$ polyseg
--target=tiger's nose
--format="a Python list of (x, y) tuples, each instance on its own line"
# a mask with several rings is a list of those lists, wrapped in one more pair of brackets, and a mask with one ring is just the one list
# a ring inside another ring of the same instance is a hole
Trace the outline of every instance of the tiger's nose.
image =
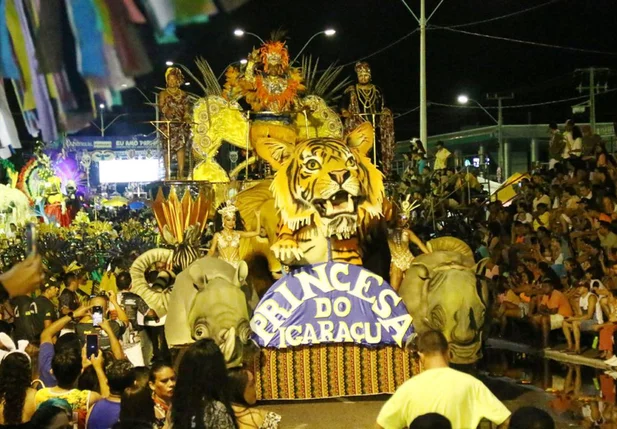
[(329, 171), (329, 175), (333, 181), (335, 181), (337, 184), (342, 185), (350, 176), (350, 172), (347, 170), (338, 170), (330, 172)]

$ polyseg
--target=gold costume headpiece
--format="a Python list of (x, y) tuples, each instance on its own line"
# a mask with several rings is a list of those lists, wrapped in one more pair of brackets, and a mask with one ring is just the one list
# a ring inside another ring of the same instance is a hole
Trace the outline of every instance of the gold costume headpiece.
[(360, 72), (369, 73), (370, 75), (371, 71), (369, 64), (366, 62), (357, 62), (355, 66), (355, 69), (356, 73), (362, 73)]
[(260, 49), (260, 55), (264, 70), (267, 74), (269, 66), (280, 65), (285, 69), (289, 64), (289, 56), (287, 48), (284, 42), (276, 41), (270, 41), (263, 44)]
[(236, 207), (231, 200), (228, 200), (223, 208), (219, 209), (218, 212), (220, 214), (225, 218), (229, 217), (234, 216), (237, 211)]
[(170, 75), (175, 75), (179, 80), (183, 81), (184, 77), (181, 70), (177, 67), (170, 67), (166, 70), (165, 77), (166, 83), (169, 78)]
[(411, 195), (407, 195), (400, 203), (398, 206), (399, 208), (399, 216), (403, 217), (410, 218), (411, 214), (411, 212), (415, 209), (420, 206), (420, 204), (417, 200), (411, 201), (410, 200)]

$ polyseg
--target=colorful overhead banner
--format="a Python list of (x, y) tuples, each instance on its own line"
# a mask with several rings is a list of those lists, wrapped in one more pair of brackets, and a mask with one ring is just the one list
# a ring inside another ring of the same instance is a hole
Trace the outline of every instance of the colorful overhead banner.
[(330, 343), (355, 343), (365, 345), (395, 345), (402, 347), (413, 335), (412, 317), (408, 313), (400, 297), (381, 277), (359, 266), (333, 262), (330, 262), (302, 268), (287, 275), (275, 283), (263, 297), (255, 310), (251, 323), (254, 340), (262, 347), (284, 348), (297, 346)]

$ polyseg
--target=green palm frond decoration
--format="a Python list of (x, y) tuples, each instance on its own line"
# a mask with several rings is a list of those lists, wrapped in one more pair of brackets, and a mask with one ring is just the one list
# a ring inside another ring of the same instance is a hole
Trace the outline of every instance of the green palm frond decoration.
[(301, 63), (302, 73), (307, 95), (315, 95), (320, 97), (325, 100), (327, 104), (333, 104), (342, 96), (342, 92), (347, 86), (351, 84), (351, 79), (348, 77), (338, 82), (336, 82), (343, 70), (344, 66), (338, 66), (334, 63), (329, 65), (325, 70), (319, 71), (319, 59), (315, 60), (310, 56), (302, 56)]
[(277, 41), (284, 42), (287, 37), (287, 30), (285, 30), (281, 28), (278, 29), (271, 32), (269, 40), (272, 41), (276, 42)]

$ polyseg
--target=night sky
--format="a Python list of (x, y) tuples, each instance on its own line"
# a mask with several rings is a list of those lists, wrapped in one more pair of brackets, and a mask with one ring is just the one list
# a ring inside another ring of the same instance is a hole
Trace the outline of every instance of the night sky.
[[(613, 70), (598, 76), (598, 82), (609, 84), (609, 89), (617, 87), (617, 0), (445, 0), (428, 25), (445, 27), (478, 21), (516, 12), (546, 3), (534, 10), (491, 22), (463, 27), (457, 29), (483, 34), (612, 53), (608, 54), (575, 52), (569, 50), (525, 45), (473, 36), (435, 28), (427, 31), (428, 102), (455, 104), (457, 95), (464, 92), (488, 107), (496, 104), (485, 100), (485, 93), (514, 93), (515, 99), (505, 103), (515, 105), (556, 100), (579, 96), (576, 88), (580, 83), (587, 84), (587, 76), (574, 73), (576, 68), (605, 67)], [(203, 56), (210, 62), (215, 72), (220, 72), (230, 63), (245, 57), (258, 40), (247, 36), (238, 40), (232, 32), (239, 27), (267, 38), (272, 30), (287, 29), (287, 41), (292, 59), (312, 34), (330, 27), (338, 31), (333, 38), (317, 37), (304, 52), (320, 58), (322, 66), (334, 61), (348, 65), (344, 73), (353, 75), (353, 63), (413, 31), (419, 26), (400, 0), (253, 0), (231, 14), (218, 14), (206, 24), (178, 29), (179, 44), (159, 46), (150, 43), (157, 71), (137, 82), (147, 94), (156, 86), (162, 86), (166, 59), (192, 66), (195, 56)], [(384, 92), (387, 104), (397, 115), (419, 106), (419, 31), (390, 48), (367, 59), (373, 69), (373, 80)], [(459, 130), (463, 127), (492, 124), (491, 119), (479, 109), (462, 109), (433, 105), (429, 107), (429, 135)], [(505, 123), (535, 123), (562, 122), (572, 115), (570, 107), (582, 100), (540, 107), (509, 109), (504, 112)], [(152, 111), (143, 105), (143, 98), (134, 90), (126, 91), (124, 109), (132, 116), (114, 131), (120, 134), (127, 132), (132, 121), (144, 120)], [(419, 112), (415, 111), (395, 120), (397, 140), (418, 136)], [(617, 121), (617, 91), (598, 97), (597, 121)], [(427, 0), (427, 16), (438, 4), (439, 0)], [(414, 11), (419, 15), (419, 0), (406, 0)], [(578, 122), (587, 122), (587, 113), (574, 116)]]

